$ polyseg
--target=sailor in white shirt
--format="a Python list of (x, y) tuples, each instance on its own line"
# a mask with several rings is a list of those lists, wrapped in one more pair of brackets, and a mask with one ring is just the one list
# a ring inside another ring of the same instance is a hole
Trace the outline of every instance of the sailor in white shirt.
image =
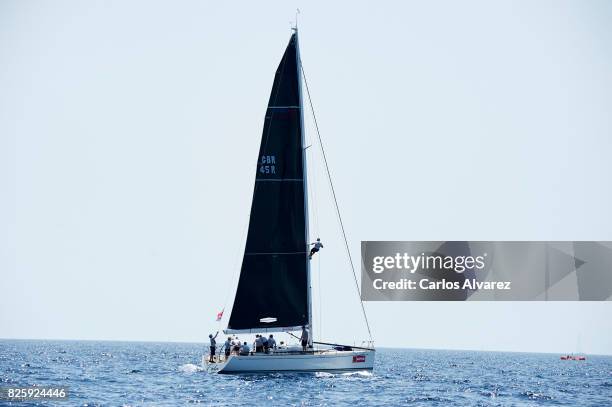
[(238, 354), (240, 350), (241, 344), (237, 336), (236, 335), (232, 341), (232, 350), (237, 354)]
[(255, 350), (255, 352), (263, 352), (263, 344), (262, 340), (261, 335), (257, 334), (256, 337), (254, 344)]

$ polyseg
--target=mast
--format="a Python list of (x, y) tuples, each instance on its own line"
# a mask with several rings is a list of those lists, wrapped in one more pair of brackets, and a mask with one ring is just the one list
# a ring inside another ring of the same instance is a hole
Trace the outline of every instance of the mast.
[[(308, 191), (307, 172), (307, 166), (306, 155), (304, 119), (301, 77), (301, 62), (297, 21), (297, 15), (296, 18), (296, 25), (294, 29), (296, 37), (296, 52), (297, 76), (299, 94), (300, 118), (301, 136), (302, 156), (304, 187), (304, 201), (305, 223), (305, 233), (306, 251), (308, 254), (310, 248), (309, 231)], [(309, 346), (313, 346), (313, 324), (312, 319), (313, 315), (312, 308), (312, 295), (310, 259), (307, 262), (307, 300), (308, 314), (309, 342)]]

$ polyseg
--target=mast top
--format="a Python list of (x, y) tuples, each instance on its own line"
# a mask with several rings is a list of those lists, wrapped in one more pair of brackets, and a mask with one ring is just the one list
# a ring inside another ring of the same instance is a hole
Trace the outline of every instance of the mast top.
[(296, 8), (295, 18), (294, 25), (292, 25), (291, 30), (297, 33), (298, 31), (298, 16), (300, 13), (300, 12), (299, 8)]

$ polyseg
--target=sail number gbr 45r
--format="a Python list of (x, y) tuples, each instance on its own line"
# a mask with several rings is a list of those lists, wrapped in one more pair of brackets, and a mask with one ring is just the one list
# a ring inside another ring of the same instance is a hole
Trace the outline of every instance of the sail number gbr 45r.
[(263, 155), (260, 160), (259, 171), (260, 174), (276, 174), (276, 156), (274, 155)]

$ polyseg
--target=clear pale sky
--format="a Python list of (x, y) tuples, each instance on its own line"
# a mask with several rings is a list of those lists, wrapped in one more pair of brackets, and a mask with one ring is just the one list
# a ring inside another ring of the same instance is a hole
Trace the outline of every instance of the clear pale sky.
[[(221, 307), (229, 314), (242, 252), (263, 120), (274, 72), (288, 40), (296, 6), (302, 8), (299, 20), (302, 55), (354, 257), (358, 264), (360, 240), (612, 240), (612, 114), (612, 5), (609, 1), (315, 2), (175, 2), (65, 1), (47, 2), (7, 0), (0, 2), (0, 277), (0, 337), (177, 341), (204, 342)], [(488, 303), (366, 302), (374, 337), (378, 346), (528, 351), (612, 353), (612, 303)], [(308, 151), (311, 174), (311, 229), (326, 245), (313, 269), (316, 338), (341, 341), (366, 337), (316, 144)], [(312, 137), (312, 120), (307, 116), (308, 138)]]

